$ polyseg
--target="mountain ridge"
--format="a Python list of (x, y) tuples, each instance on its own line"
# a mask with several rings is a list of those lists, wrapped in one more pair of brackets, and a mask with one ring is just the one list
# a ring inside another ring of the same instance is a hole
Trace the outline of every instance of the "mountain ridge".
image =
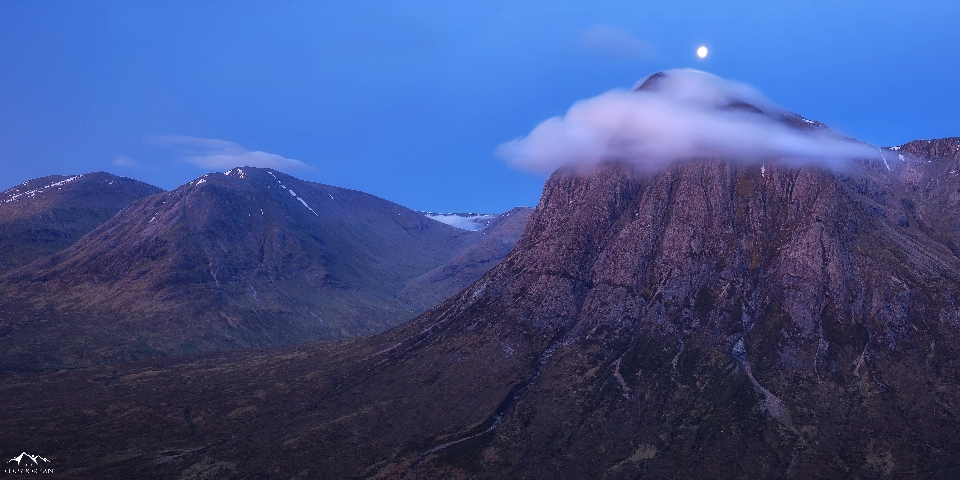
[(103, 172), (93, 172), (85, 174), (68, 176), (56, 175), (33, 179), (10, 188), (0, 193), (0, 273), (25, 265), (43, 256), (61, 251), (110, 218), (134, 200), (163, 191), (159, 188), (140, 181)]
[[(960, 258), (929, 234), (940, 231), (919, 213), (926, 201), (905, 183), (913, 168), (928, 175), (939, 162), (905, 158), (901, 169), (888, 169), (879, 154), (842, 172), (770, 162), (762, 167), (712, 159), (690, 160), (653, 174), (615, 163), (602, 164), (591, 176), (563, 170), (552, 174), (516, 248), (477, 282), (433, 309), (384, 333), (338, 345), (323, 343), (264, 351), (172, 359), (16, 380), (0, 388), (38, 411), (60, 411), (55, 421), (29, 433), (59, 437), (65, 463), (80, 465), (87, 453), (110, 445), (131, 460), (83, 463), (87, 473), (177, 473), (216, 463), (226, 476), (291, 475), (396, 478), (499, 478), (522, 477), (676, 478), (765, 477), (810, 478), (863, 477), (950, 478), (958, 473), (960, 398), (960, 321), (955, 306), (960, 296)], [(92, 383), (102, 389), (68, 411), (42, 395), (45, 390), (74, 391)], [(87, 432), (88, 421), (76, 410), (114, 411), (104, 425), (112, 434)], [(318, 461), (281, 466), (252, 454), (269, 449)], [(4, 430), (26, 433), (25, 425), (8, 419)], [(159, 463), (172, 444), (179, 456)], [(945, 188), (956, 189), (954, 177), (945, 178)], [(189, 385), (216, 385), (201, 393)], [(123, 391), (127, 400), (104, 402)]]
[[(264, 346), (315, 339), (337, 339), (372, 334), (414, 316), (421, 309), (398, 297), (405, 282), (434, 268), (483, 239), (485, 232), (467, 232), (429, 219), (409, 209), (364, 193), (305, 181), (268, 169), (238, 167), (224, 173), (207, 174), (176, 189), (137, 201), (67, 249), (8, 273), (0, 281), (0, 334), (13, 341), (4, 366), (71, 366), (179, 352)], [(45, 326), (29, 334), (31, 324)], [(437, 290), (435, 302), (446, 297)]]

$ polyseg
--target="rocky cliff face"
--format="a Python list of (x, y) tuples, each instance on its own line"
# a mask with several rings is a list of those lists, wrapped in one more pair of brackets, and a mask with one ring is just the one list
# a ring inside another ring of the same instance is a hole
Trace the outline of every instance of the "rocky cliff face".
[[(520, 378), (480, 425), (440, 436), (405, 467), (439, 476), (468, 471), (491, 477), (537, 471), (545, 475), (631, 477), (642, 473), (651, 477), (837, 475), (877, 476), (897, 472), (943, 474), (954, 463), (957, 444), (950, 434), (956, 419), (960, 281), (957, 257), (924, 231), (898, 176), (873, 162), (841, 175), (814, 168), (742, 167), (713, 160), (675, 165), (657, 176), (641, 176), (610, 164), (590, 178), (558, 173), (548, 182), (541, 201), (514, 253), (445, 311), (417, 320), (433, 336), (411, 336), (406, 343), (417, 352), (435, 348), (440, 359), (452, 356), (448, 346), (457, 343), (461, 365), (447, 367), (466, 378), (483, 377), (494, 363), (503, 379), (521, 370)], [(426, 399), (452, 409), (448, 399)]]
[(960, 254), (960, 219), (954, 212), (960, 211), (960, 137), (942, 139), (913, 141), (884, 153), (884, 158), (894, 174), (894, 181), (903, 193), (901, 202), (912, 215), (919, 228), (948, 247), (955, 255)]
[(29, 263), (43, 256), (61, 251), (104, 222), (133, 201), (163, 191), (158, 188), (139, 181), (102, 172), (96, 172), (75, 176), (50, 176), (30, 180), (0, 193), (0, 273)]
[[(708, 159), (675, 164), (658, 174), (643, 174), (618, 164), (605, 164), (589, 177), (561, 171), (551, 177), (517, 247), (481, 280), (429, 312), (383, 334), (342, 346), (319, 345), (281, 352), (124, 367), (121, 372), (92, 371), (9, 383), (4, 389), (38, 412), (58, 412), (46, 426), (29, 430), (22, 420), (5, 421), (4, 430), (59, 438), (65, 462), (79, 465), (105, 446), (126, 456), (84, 464), (88, 473), (184, 472), (214, 469), (237, 475), (405, 478), (797, 478), (880, 477), (949, 478), (958, 475), (960, 412), (960, 260), (941, 240), (953, 234), (932, 222), (911, 182), (930, 177), (944, 160), (906, 158), (895, 166), (879, 154), (841, 172), (769, 164), (748, 166)], [(104, 387), (80, 405), (62, 410), (42, 392), (82, 390), (92, 383)], [(79, 409), (105, 410), (113, 411), (102, 427), (126, 436), (91, 434)], [(317, 460), (293, 465), (269, 461), (279, 457)], [(121, 392), (130, 404), (103, 403)], [(943, 177), (941, 187), (956, 190), (954, 177)], [(188, 385), (212, 385), (201, 392)]]
[[(468, 232), (436, 222), (401, 206), (360, 192), (303, 181), (272, 170), (243, 167), (226, 172), (206, 175), (177, 189), (138, 201), (64, 251), (21, 268), (0, 279), (0, 342), (8, 346), (0, 351), (0, 369), (28, 369), (86, 365), (173, 353), (273, 345), (316, 339), (337, 339), (373, 334), (422, 313), (422, 307), (399, 297), (407, 282), (450, 260), (485, 237), (484, 232)], [(421, 293), (428, 308), (456, 291), (435, 292), (428, 284)], [(491, 266), (465, 276), (478, 277)]]

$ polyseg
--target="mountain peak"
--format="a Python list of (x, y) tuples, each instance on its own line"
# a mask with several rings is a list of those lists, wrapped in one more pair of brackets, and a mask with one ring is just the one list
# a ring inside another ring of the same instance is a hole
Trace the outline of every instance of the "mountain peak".
[[(31, 354), (6, 353), (25, 360), (16, 369), (48, 365), (47, 352), (61, 351), (60, 360), (49, 360), (57, 366), (68, 356), (79, 364), (198, 350), (217, 350), (281, 344), (316, 339), (339, 339), (373, 334), (403, 321), (457, 292), (453, 288), (472, 282), (502, 258), (513, 244), (523, 223), (489, 232), (471, 232), (436, 222), (415, 211), (365, 193), (301, 180), (271, 169), (238, 166), (225, 172), (205, 174), (171, 191), (141, 199), (97, 227), (72, 246), (0, 278), (0, 330), (26, 335), (25, 326), (42, 318), (47, 328), (24, 337), (17, 348)], [(128, 332), (142, 332), (134, 344), (118, 339)], [(69, 334), (78, 330), (99, 332), (95, 335)], [(411, 281), (423, 288), (417, 291), (406, 288)], [(445, 265), (440, 273), (425, 275)]]
[(733, 110), (741, 110), (756, 113), (773, 113), (781, 110), (754, 88), (742, 83), (731, 81), (703, 71), (692, 69), (672, 69), (653, 74), (633, 88), (633, 92), (651, 93), (677, 102), (715, 108)]
[(925, 140), (915, 140), (900, 146), (896, 149), (918, 158), (934, 160), (949, 159), (960, 160), (960, 137), (948, 137), (948, 138)]
[(877, 156), (875, 148), (832, 132), (823, 124), (782, 109), (752, 87), (697, 70), (680, 69), (660, 72), (649, 77), (631, 91), (614, 90), (574, 103), (563, 117), (552, 117), (538, 125), (525, 137), (500, 145), (497, 153), (518, 166), (546, 173), (562, 167), (576, 168), (587, 174), (603, 162), (631, 163), (640, 170), (657, 172), (678, 161), (714, 158), (746, 164), (760, 164), (769, 160), (780, 160), (799, 165), (814, 164), (838, 169), (853, 161)]
[(118, 176), (105, 172), (93, 172), (79, 175), (55, 175), (29, 180), (0, 193), (0, 272), (25, 265), (43, 256), (61, 251), (71, 245), (135, 200), (161, 192), (160, 188), (132, 179)]

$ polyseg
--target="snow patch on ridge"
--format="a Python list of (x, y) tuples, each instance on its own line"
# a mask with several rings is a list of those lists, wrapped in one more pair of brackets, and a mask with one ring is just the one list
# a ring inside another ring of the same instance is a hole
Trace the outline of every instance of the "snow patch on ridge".
[[(12, 189), (13, 193), (9, 194), (7, 198), (3, 199), (2, 203), (8, 203), (19, 200), (19, 199), (24, 197), (28, 198), (32, 198), (48, 189), (55, 187), (59, 187), (82, 177), (84, 175), (77, 175), (64, 180), (52, 183), (38, 188), (25, 191), (22, 192), (18, 191), (16, 187)], [(29, 182), (25, 182), (20, 185), (25, 185)]]
[(307, 204), (305, 200), (297, 195), (293, 190), (287, 187), (278, 179), (276, 177), (273, 172), (268, 170), (267, 173), (276, 180), (280, 187), (287, 191), (290, 195), (297, 199), (300, 203), (313, 213), (313, 214), (319, 218), (319, 214)]
[(499, 217), (497, 214), (454, 213), (449, 213), (445, 214), (441, 213), (421, 212), (428, 218), (458, 228), (471, 231), (477, 231), (485, 229), (491, 221)]
[(320, 216), (303, 200), (303, 199), (299, 197), (296, 197), (303, 205), (318, 217)]
[(236, 174), (240, 179), (246, 178), (246, 175), (244, 171), (240, 168), (234, 168), (224, 173), (224, 175), (229, 176), (233, 175), (231, 174)]

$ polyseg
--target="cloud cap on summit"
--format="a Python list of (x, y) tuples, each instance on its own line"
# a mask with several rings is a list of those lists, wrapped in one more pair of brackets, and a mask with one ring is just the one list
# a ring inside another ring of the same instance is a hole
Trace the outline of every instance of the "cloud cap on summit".
[[(616, 89), (573, 104), (564, 116), (553, 117), (542, 122), (526, 136), (500, 145), (496, 154), (518, 168), (539, 173), (549, 173), (560, 167), (573, 167), (588, 170), (603, 161), (625, 161), (647, 170), (656, 171), (675, 161), (696, 158), (718, 158), (748, 162), (760, 162), (774, 159), (796, 164), (814, 163), (833, 168), (842, 167), (847, 160), (877, 155), (875, 147), (843, 137), (825, 128), (799, 128), (786, 120), (793, 115), (777, 106), (752, 87), (694, 69), (677, 69), (654, 74), (632, 90)], [(803, 120), (808, 126), (821, 125), (816, 122)]]

